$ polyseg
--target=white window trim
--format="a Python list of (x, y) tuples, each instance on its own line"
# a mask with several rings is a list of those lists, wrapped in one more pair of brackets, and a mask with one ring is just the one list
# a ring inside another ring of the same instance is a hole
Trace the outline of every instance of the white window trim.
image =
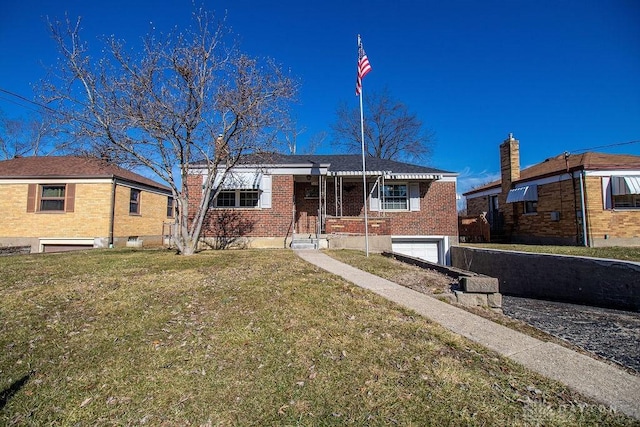
[(609, 176), (605, 176), (599, 175), (603, 178), (601, 182), (602, 186), (603, 209), (613, 211), (636, 211), (640, 210), (640, 208), (636, 207), (616, 207), (614, 203), (613, 186), (613, 179), (615, 178), (620, 179), (618, 178), (631, 177), (638, 178), (638, 175), (635, 173), (613, 173)]
[(40, 238), (39, 241), (39, 253), (44, 252), (44, 245), (80, 245), (85, 246), (92, 245), (97, 248), (94, 238)]
[(403, 209), (390, 209), (384, 208), (383, 203), (385, 199), (382, 194), (382, 184), (378, 182), (369, 185), (369, 210), (373, 212), (416, 212), (420, 211), (420, 182), (394, 181), (385, 181), (383, 185), (405, 185), (407, 188), (407, 196), (406, 194), (407, 207)]
[[(211, 208), (216, 209), (257, 209), (261, 208), (261, 200), (260, 195), (261, 191), (256, 189), (257, 190), (247, 189), (237, 189), (233, 190), (221, 190), (218, 194), (213, 200)], [(217, 200), (219, 195), (223, 193), (231, 193), (232, 191), (235, 195), (235, 204), (232, 206), (217, 206)], [(240, 206), (241, 193), (257, 193), (257, 202), (256, 206)]]
[[(384, 181), (384, 186), (380, 186), (379, 195), (379, 205), (380, 211), (389, 212), (408, 212), (410, 209), (410, 193), (409, 195), (410, 188), (408, 183), (403, 181)], [(407, 207), (402, 209), (393, 209), (385, 208), (384, 205), (386, 201), (382, 191), (382, 187), (387, 186), (399, 186), (402, 185), (406, 186), (406, 203)]]
[[(260, 182), (260, 188), (252, 189), (221, 189), (221, 192), (228, 192), (235, 191), (235, 202), (234, 206), (217, 206), (217, 199), (218, 195), (212, 199), (209, 205), (209, 209), (245, 209), (249, 210), (264, 209), (270, 209), (272, 206), (272, 176), (262, 174)], [(258, 192), (258, 202), (256, 206), (240, 206), (240, 192)]]

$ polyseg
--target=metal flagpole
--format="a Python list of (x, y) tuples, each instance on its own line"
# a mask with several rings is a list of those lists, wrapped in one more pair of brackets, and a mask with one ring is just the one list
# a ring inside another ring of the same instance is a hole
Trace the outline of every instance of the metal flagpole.
[(367, 197), (366, 172), (365, 149), (364, 129), (363, 112), (363, 96), (362, 89), (361, 87), (359, 96), (360, 100), (360, 108), (361, 130), (362, 161), (363, 189), (363, 196), (365, 239), (365, 246), (366, 256), (369, 256), (368, 224), (367, 203)]
[(368, 221), (367, 204), (366, 164), (365, 157), (364, 119), (363, 116), (363, 105), (362, 82), (363, 77), (371, 71), (371, 66), (362, 46), (360, 35), (358, 35), (358, 70), (356, 86), (356, 93), (359, 97), (360, 107), (361, 133), (362, 155), (363, 194), (364, 225), (365, 231), (365, 244), (366, 256), (369, 257)]

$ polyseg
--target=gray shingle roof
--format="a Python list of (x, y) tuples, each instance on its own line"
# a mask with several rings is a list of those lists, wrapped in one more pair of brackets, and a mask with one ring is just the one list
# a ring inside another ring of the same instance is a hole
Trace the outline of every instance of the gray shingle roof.
[[(328, 171), (332, 173), (345, 172), (362, 172), (362, 156), (358, 154), (328, 155), (289, 155), (269, 153), (261, 155), (257, 154), (245, 156), (242, 160), (241, 164), (265, 164), (277, 166), (288, 166), (306, 164), (328, 165)], [(429, 167), (422, 166), (401, 162), (391, 160), (368, 157), (366, 159), (366, 171), (384, 171), (396, 174), (440, 174), (455, 175), (455, 173)]]

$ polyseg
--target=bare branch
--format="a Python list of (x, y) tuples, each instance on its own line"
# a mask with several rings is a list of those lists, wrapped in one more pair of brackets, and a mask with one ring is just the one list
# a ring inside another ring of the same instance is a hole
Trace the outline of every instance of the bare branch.
[[(425, 160), (429, 158), (434, 140), (434, 133), (424, 128), (422, 123), (415, 113), (410, 112), (406, 105), (393, 99), (386, 89), (379, 93), (370, 92), (365, 99), (364, 120), (364, 135), (367, 156), (387, 159), (402, 160), (416, 159)], [(333, 145), (354, 153), (361, 153), (361, 129), (359, 108), (351, 108), (344, 104), (340, 104), (336, 112), (337, 119), (332, 127), (333, 133)]]
[[(215, 176), (220, 173), (227, 173), (245, 154), (269, 150), (288, 113), (288, 108), (296, 93), (298, 84), (272, 61), (262, 62), (242, 54), (233, 46), (224, 43), (229, 35), (223, 21), (216, 21), (211, 13), (199, 10), (194, 15), (193, 27), (165, 35), (149, 34), (138, 52), (115, 38), (108, 39), (105, 50), (109, 55), (96, 59), (89, 55), (89, 47), (80, 40), (79, 19), (75, 26), (68, 19), (63, 23), (50, 24), (50, 29), (64, 62), (57, 72), (57, 82), (46, 85), (46, 99), (57, 104), (69, 128), (80, 143), (80, 149), (90, 151), (116, 162), (141, 165), (171, 187), (178, 207), (176, 240), (179, 250), (185, 254), (194, 253), (210, 200), (220, 190), (213, 187)], [(203, 184), (202, 198), (194, 200), (186, 185), (188, 172), (194, 162), (206, 166), (207, 174)], [(222, 144), (227, 147), (225, 157), (216, 148), (217, 135), (222, 135)]]

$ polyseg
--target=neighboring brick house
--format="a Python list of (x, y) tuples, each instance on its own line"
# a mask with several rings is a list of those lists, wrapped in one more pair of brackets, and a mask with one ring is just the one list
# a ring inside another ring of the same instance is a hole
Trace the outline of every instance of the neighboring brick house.
[(465, 193), (467, 204), (467, 215), (479, 215), (484, 212), (492, 228), (492, 236), (502, 237), (509, 241), (522, 243), (597, 246), (640, 246), (640, 156), (608, 154), (591, 152), (575, 155), (567, 153), (552, 158), (520, 171), (519, 142), (510, 135), (500, 146), (501, 179)]
[[(365, 243), (363, 178), (362, 173), (362, 157), (358, 155), (272, 155), (268, 160), (258, 161), (250, 156), (231, 170), (225, 182), (217, 182), (216, 187), (222, 185), (221, 193), (210, 204), (210, 210), (205, 221), (203, 237), (212, 241), (232, 242), (254, 247), (287, 247), (304, 238), (311, 239), (317, 246), (333, 248), (346, 247), (364, 249)], [(369, 248), (374, 251), (393, 250), (441, 263), (447, 263), (449, 246), (458, 242), (456, 204), (456, 174), (436, 169), (376, 158), (366, 158), (366, 166)], [(191, 170), (188, 183), (190, 194), (201, 193), (206, 168), (196, 166)]]
[(162, 244), (163, 224), (173, 217), (173, 199), (169, 188), (142, 176), (95, 158), (66, 156), (53, 157), (24, 157), (0, 162), (0, 203), (4, 215), (0, 223), (0, 246), (31, 246), (31, 252), (46, 252), (100, 247)]

